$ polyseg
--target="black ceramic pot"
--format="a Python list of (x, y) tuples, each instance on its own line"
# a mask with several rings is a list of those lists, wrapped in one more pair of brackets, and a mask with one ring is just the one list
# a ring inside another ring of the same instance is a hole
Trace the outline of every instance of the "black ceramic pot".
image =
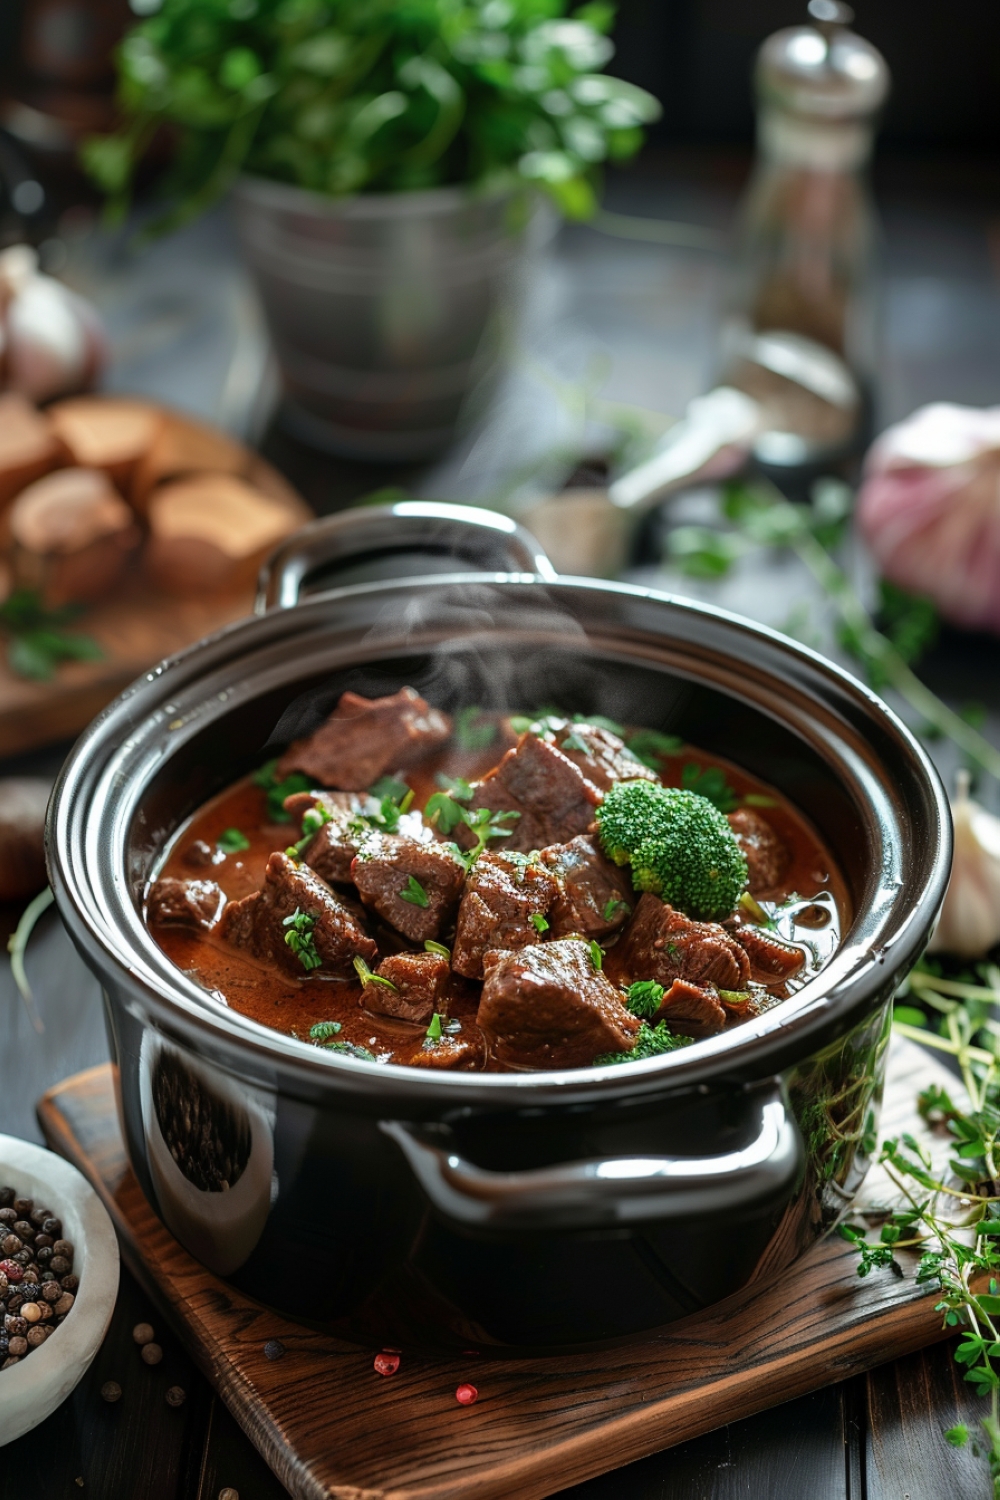
[[(208, 639), (135, 682), (84, 734), (63, 770), (49, 813), (48, 858), (59, 907), (77, 946), (102, 981), (128, 1155), (148, 1199), (175, 1235), (207, 1265), (269, 1305), (359, 1341), (541, 1350), (627, 1338), (683, 1317), (785, 1266), (844, 1214), (874, 1146), (892, 994), (922, 950), (947, 885), (951, 841), (947, 801), (925, 753), (880, 700), (843, 672), (793, 642), (718, 611), (640, 589), (556, 578), (527, 535), (496, 514), (409, 502), (318, 521), (280, 553), (268, 573), (261, 614)], [(469, 704), (522, 710), (545, 703), (671, 731), (730, 757), (782, 789), (816, 824), (844, 871), (854, 912), (837, 955), (817, 979), (761, 1018), (662, 1058), (604, 1069), (524, 1074), (438, 1074), (341, 1058), (246, 1021), (172, 966), (140, 922), (140, 898), (165, 842), (205, 799), (322, 719), (345, 688), (382, 694), (407, 682), (447, 711)], [(322, 569), (344, 565), (392, 579), (330, 587)], [(213, 1170), (229, 1185), (210, 1191)]]

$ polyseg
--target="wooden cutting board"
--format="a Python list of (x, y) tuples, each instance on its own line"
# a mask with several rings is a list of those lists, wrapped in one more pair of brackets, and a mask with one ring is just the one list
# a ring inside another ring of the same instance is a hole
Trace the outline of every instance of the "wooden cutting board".
[[(675, 1326), (668, 1334), (612, 1351), (532, 1360), (409, 1356), (404, 1350), (399, 1371), (386, 1379), (373, 1371), (373, 1354), (287, 1322), (208, 1273), (184, 1251), (152, 1214), (127, 1164), (118, 1128), (112, 1069), (107, 1064), (66, 1080), (42, 1097), (38, 1114), (48, 1142), (82, 1169), (100, 1193), (117, 1227), (125, 1260), (174, 1325), (243, 1428), (295, 1500), (489, 1500), (502, 1497), (533, 1500), (918, 1349), (944, 1336), (934, 1294), (884, 1269), (859, 1280), (856, 1256), (840, 1237), (827, 1238), (780, 1281)], [(925, 1132), (913, 1109), (916, 1092), (932, 1083), (955, 1082), (921, 1049), (904, 1042), (893, 1045), (882, 1133)], [(463, 1381), (478, 1387), (478, 1402), (460, 1407), (453, 1394)], [(269, 1363), (262, 1349), (273, 1338), (285, 1344), (285, 1357)]]
[[(235, 592), (184, 598), (153, 591), (140, 575), (127, 579), (108, 600), (87, 608), (74, 628), (96, 640), (104, 654), (100, 660), (63, 663), (49, 682), (30, 681), (16, 675), (8, 667), (4, 650), (0, 646), (0, 756), (12, 755), (77, 735), (107, 703), (144, 671), (209, 634), (253, 612), (254, 587)], [(253, 455), (248, 462), (247, 480), (285, 505), (295, 526), (307, 523), (313, 514), (287, 482), (263, 460)]]

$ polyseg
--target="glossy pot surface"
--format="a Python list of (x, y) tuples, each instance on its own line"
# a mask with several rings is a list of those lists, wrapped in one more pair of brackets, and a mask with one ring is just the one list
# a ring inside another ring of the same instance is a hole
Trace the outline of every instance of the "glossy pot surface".
[(442, 450), (453, 436), (468, 401), (487, 394), (516, 321), (525, 291), (527, 259), (554, 231), (554, 211), (521, 193), (478, 196), (458, 188), (333, 198), (248, 175), (237, 180), (233, 200), (238, 236), (262, 299), (286, 391), (285, 421), (308, 443), (356, 457), (380, 459), (424, 458)]
[[(48, 848), (52, 881), (68, 930), (103, 984), (126, 1143), (139, 1182), (168, 1227), (211, 1268), (283, 1311), (360, 1340), (545, 1350), (630, 1337), (680, 1318), (785, 1265), (842, 1216), (868, 1162), (881, 1092), (891, 996), (922, 950), (943, 896), (951, 860), (946, 798), (925, 753), (880, 700), (844, 673), (795, 643), (721, 612), (641, 589), (556, 578), (530, 538), (502, 516), (413, 501), (318, 521), (281, 550), (264, 582), (263, 614), (216, 635), (140, 679), (93, 723), (68, 760), (49, 811)], [(546, 702), (677, 733), (774, 783), (808, 815), (837, 856), (854, 911), (832, 963), (790, 1000), (733, 1030), (653, 1061), (551, 1073), (443, 1074), (345, 1059), (246, 1021), (172, 966), (140, 921), (141, 896), (166, 840), (205, 799), (323, 719), (345, 688), (378, 695), (409, 683), (445, 710), (471, 704), (519, 711)], [(231, 1189), (213, 1193), (181, 1146), (192, 1117), (202, 1122)], [(393, 580), (328, 587), (330, 566), (362, 576), (389, 569)]]

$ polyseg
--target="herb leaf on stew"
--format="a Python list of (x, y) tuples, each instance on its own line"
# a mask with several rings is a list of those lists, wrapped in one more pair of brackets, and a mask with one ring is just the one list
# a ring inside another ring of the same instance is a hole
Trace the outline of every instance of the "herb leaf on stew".
[(317, 950), (313, 933), (317, 920), (316, 915), (297, 909), (283, 920), (283, 926), (289, 929), (285, 934), (284, 941), (299, 960), (305, 970), (309, 973), (322, 965), (322, 959)]
[(630, 1011), (641, 1018), (649, 1019), (656, 1013), (665, 993), (664, 987), (656, 981), (635, 981), (626, 989), (626, 1003)]
[(404, 889), (399, 892), (399, 898), (408, 903), (426, 909), (429, 905), (429, 897), (420, 882), (411, 874)]
[(216, 847), (226, 854), (244, 851), (251, 847), (250, 841), (242, 831), (234, 827), (229, 827), (222, 831), (216, 841)]

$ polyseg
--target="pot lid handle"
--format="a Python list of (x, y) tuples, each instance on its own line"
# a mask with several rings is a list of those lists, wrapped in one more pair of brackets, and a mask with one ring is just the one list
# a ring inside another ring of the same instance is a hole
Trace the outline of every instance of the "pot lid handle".
[[(441, 559), (447, 560), (447, 571), (475, 571), (528, 574), (547, 582), (556, 580), (556, 571), (533, 535), (508, 517), (485, 509), (419, 500), (405, 500), (386, 505), (357, 507), (310, 523), (284, 542), (267, 561), (259, 574), (256, 613), (296, 606), (305, 592), (316, 592), (349, 581), (362, 581), (357, 571), (363, 564), (367, 577), (392, 577), (413, 571), (412, 563), (424, 554), (427, 573), (441, 572)], [(337, 580), (336, 572), (351, 566), (356, 576)], [(401, 554), (412, 554), (410, 567), (400, 567)]]

